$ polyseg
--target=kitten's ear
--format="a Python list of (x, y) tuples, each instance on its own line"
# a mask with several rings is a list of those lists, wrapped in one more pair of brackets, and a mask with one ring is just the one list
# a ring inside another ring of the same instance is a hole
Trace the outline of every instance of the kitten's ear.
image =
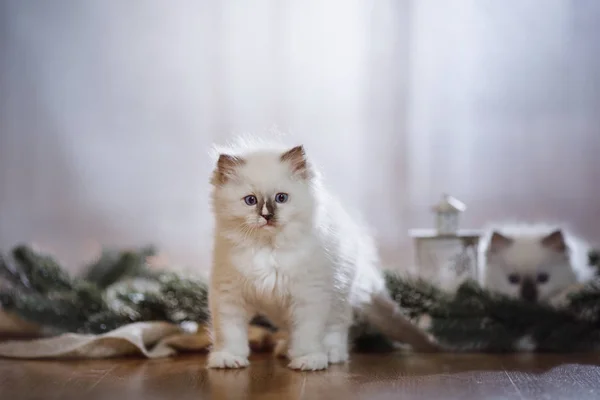
[(489, 246), (489, 253), (495, 253), (504, 249), (511, 245), (514, 240), (495, 231), (491, 235)]
[(568, 248), (565, 239), (563, 232), (559, 228), (541, 239), (541, 244), (545, 247), (553, 250), (557, 252), (562, 253), (566, 252)]
[(281, 162), (286, 162), (290, 164), (292, 169), (293, 173), (303, 179), (308, 179), (310, 176), (310, 172), (309, 170), (305, 151), (302, 145), (293, 148), (283, 153), (280, 157)]
[(220, 154), (217, 162), (217, 166), (213, 174), (213, 179), (212, 177), (211, 183), (215, 185), (222, 185), (226, 183), (230, 178), (234, 176), (237, 168), (245, 163), (245, 160), (239, 157), (229, 155), (225, 154)]

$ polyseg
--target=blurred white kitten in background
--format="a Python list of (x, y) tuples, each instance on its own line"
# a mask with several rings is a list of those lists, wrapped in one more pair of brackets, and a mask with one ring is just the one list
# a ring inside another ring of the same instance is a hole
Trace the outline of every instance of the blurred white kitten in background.
[(590, 247), (585, 241), (568, 232), (565, 228), (558, 225), (534, 224), (506, 224), (490, 227), (480, 242), (478, 266), (480, 283), (490, 290), (531, 302), (547, 302), (575, 285), (587, 281), (593, 277), (595, 271), (589, 264), (588, 254)]

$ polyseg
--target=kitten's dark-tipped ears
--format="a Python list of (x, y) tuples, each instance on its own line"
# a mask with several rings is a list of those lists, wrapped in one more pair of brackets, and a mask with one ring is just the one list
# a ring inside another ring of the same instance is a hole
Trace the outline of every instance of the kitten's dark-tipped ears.
[(489, 246), (489, 252), (494, 253), (503, 250), (509, 246), (513, 243), (513, 239), (503, 235), (498, 232), (494, 231), (491, 236)]
[(217, 163), (217, 165), (212, 178), (211, 183), (215, 185), (221, 185), (226, 183), (234, 175), (237, 168), (245, 163), (245, 160), (239, 157), (234, 156), (226, 154), (220, 154)]
[(283, 153), (280, 157), (280, 161), (290, 163), (293, 173), (299, 176), (303, 179), (308, 179), (310, 176), (308, 165), (306, 158), (306, 154), (303, 146), (299, 145)]
[(542, 237), (541, 243), (544, 247), (549, 248), (557, 252), (562, 253), (566, 252), (568, 249), (563, 232), (559, 229), (557, 229), (543, 238)]

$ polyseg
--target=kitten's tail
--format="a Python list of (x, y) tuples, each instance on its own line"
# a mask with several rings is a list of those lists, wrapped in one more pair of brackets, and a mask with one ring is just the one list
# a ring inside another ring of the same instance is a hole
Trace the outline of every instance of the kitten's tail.
[(391, 340), (411, 345), (412, 349), (418, 352), (439, 352), (443, 349), (437, 344), (424, 331), (420, 329), (407, 318), (400, 310), (398, 305), (392, 300), (387, 292), (379, 292), (371, 296), (371, 301), (364, 309), (365, 316), (369, 322), (383, 334)]

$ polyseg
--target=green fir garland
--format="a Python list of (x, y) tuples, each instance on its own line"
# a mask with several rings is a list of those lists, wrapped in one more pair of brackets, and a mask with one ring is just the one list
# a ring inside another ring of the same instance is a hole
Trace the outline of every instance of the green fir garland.
[[(156, 271), (149, 268), (146, 259), (156, 252), (150, 247), (132, 251), (105, 251), (96, 263), (89, 266), (81, 277), (72, 277), (50, 256), (37, 253), (27, 246), (18, 246), (8, 255), (0, 256), (0, 276), (4, 282), (0, 287), (0, 306), (26, 320), (53, 329), (57, 332), (103, 333), (132, 322), (149, 321), (165, 321), (177, 324), (188, 321), (203, 323), (208, 322), (207, 287), (205, 282), (184, 277), (172, 272)], [(600, 344), (600, 281), (595, 281), (570, 296), (565, 307), (558, 309), (542, 304), (532, 304), (490, 293), (471, 281), (463, 283), (455, 293), (447, 293), (424, 281), (407, 279), (392, 273), (386, 273), (387, 285), (391, 295), (406, 315), (421, 326), (448, 351), (506, 352), (521, 351), (566, 352), (595, 350)], [(365, 322), (357, 322), (350, 333), (357, 351), (390, 351), (393, 347), (391, 343)], [(256, 317), (252, 323), (275, 329), (263, 317)], [(590, 253), (590, 262), (598, 263), (597, 253)]]
[(12, 257), (1, 256), (0, 261), (0, 274), (7, 282), (6, 287), (0, 288), (0, 303), (5, 310), (15, 313), (24, 319), (61, 332), (96, 333), (106, 332), (129, 323), (145, 321), (165, 321), (175, 323), (190, 321), (204, 323), (208, 320), (207, 287), (204, 282), (181, 277), (172, 272), (154, 271), (148, 268), (146, 258), (154, 253), (153, 248), (145, 248), (138, 251), (104, 252), (97, 262), (88, 267), (86, 274), (80, 278), (71, 277), (49, 256), (35, 253), (28, 246), (18, 246), (12, 252)]

